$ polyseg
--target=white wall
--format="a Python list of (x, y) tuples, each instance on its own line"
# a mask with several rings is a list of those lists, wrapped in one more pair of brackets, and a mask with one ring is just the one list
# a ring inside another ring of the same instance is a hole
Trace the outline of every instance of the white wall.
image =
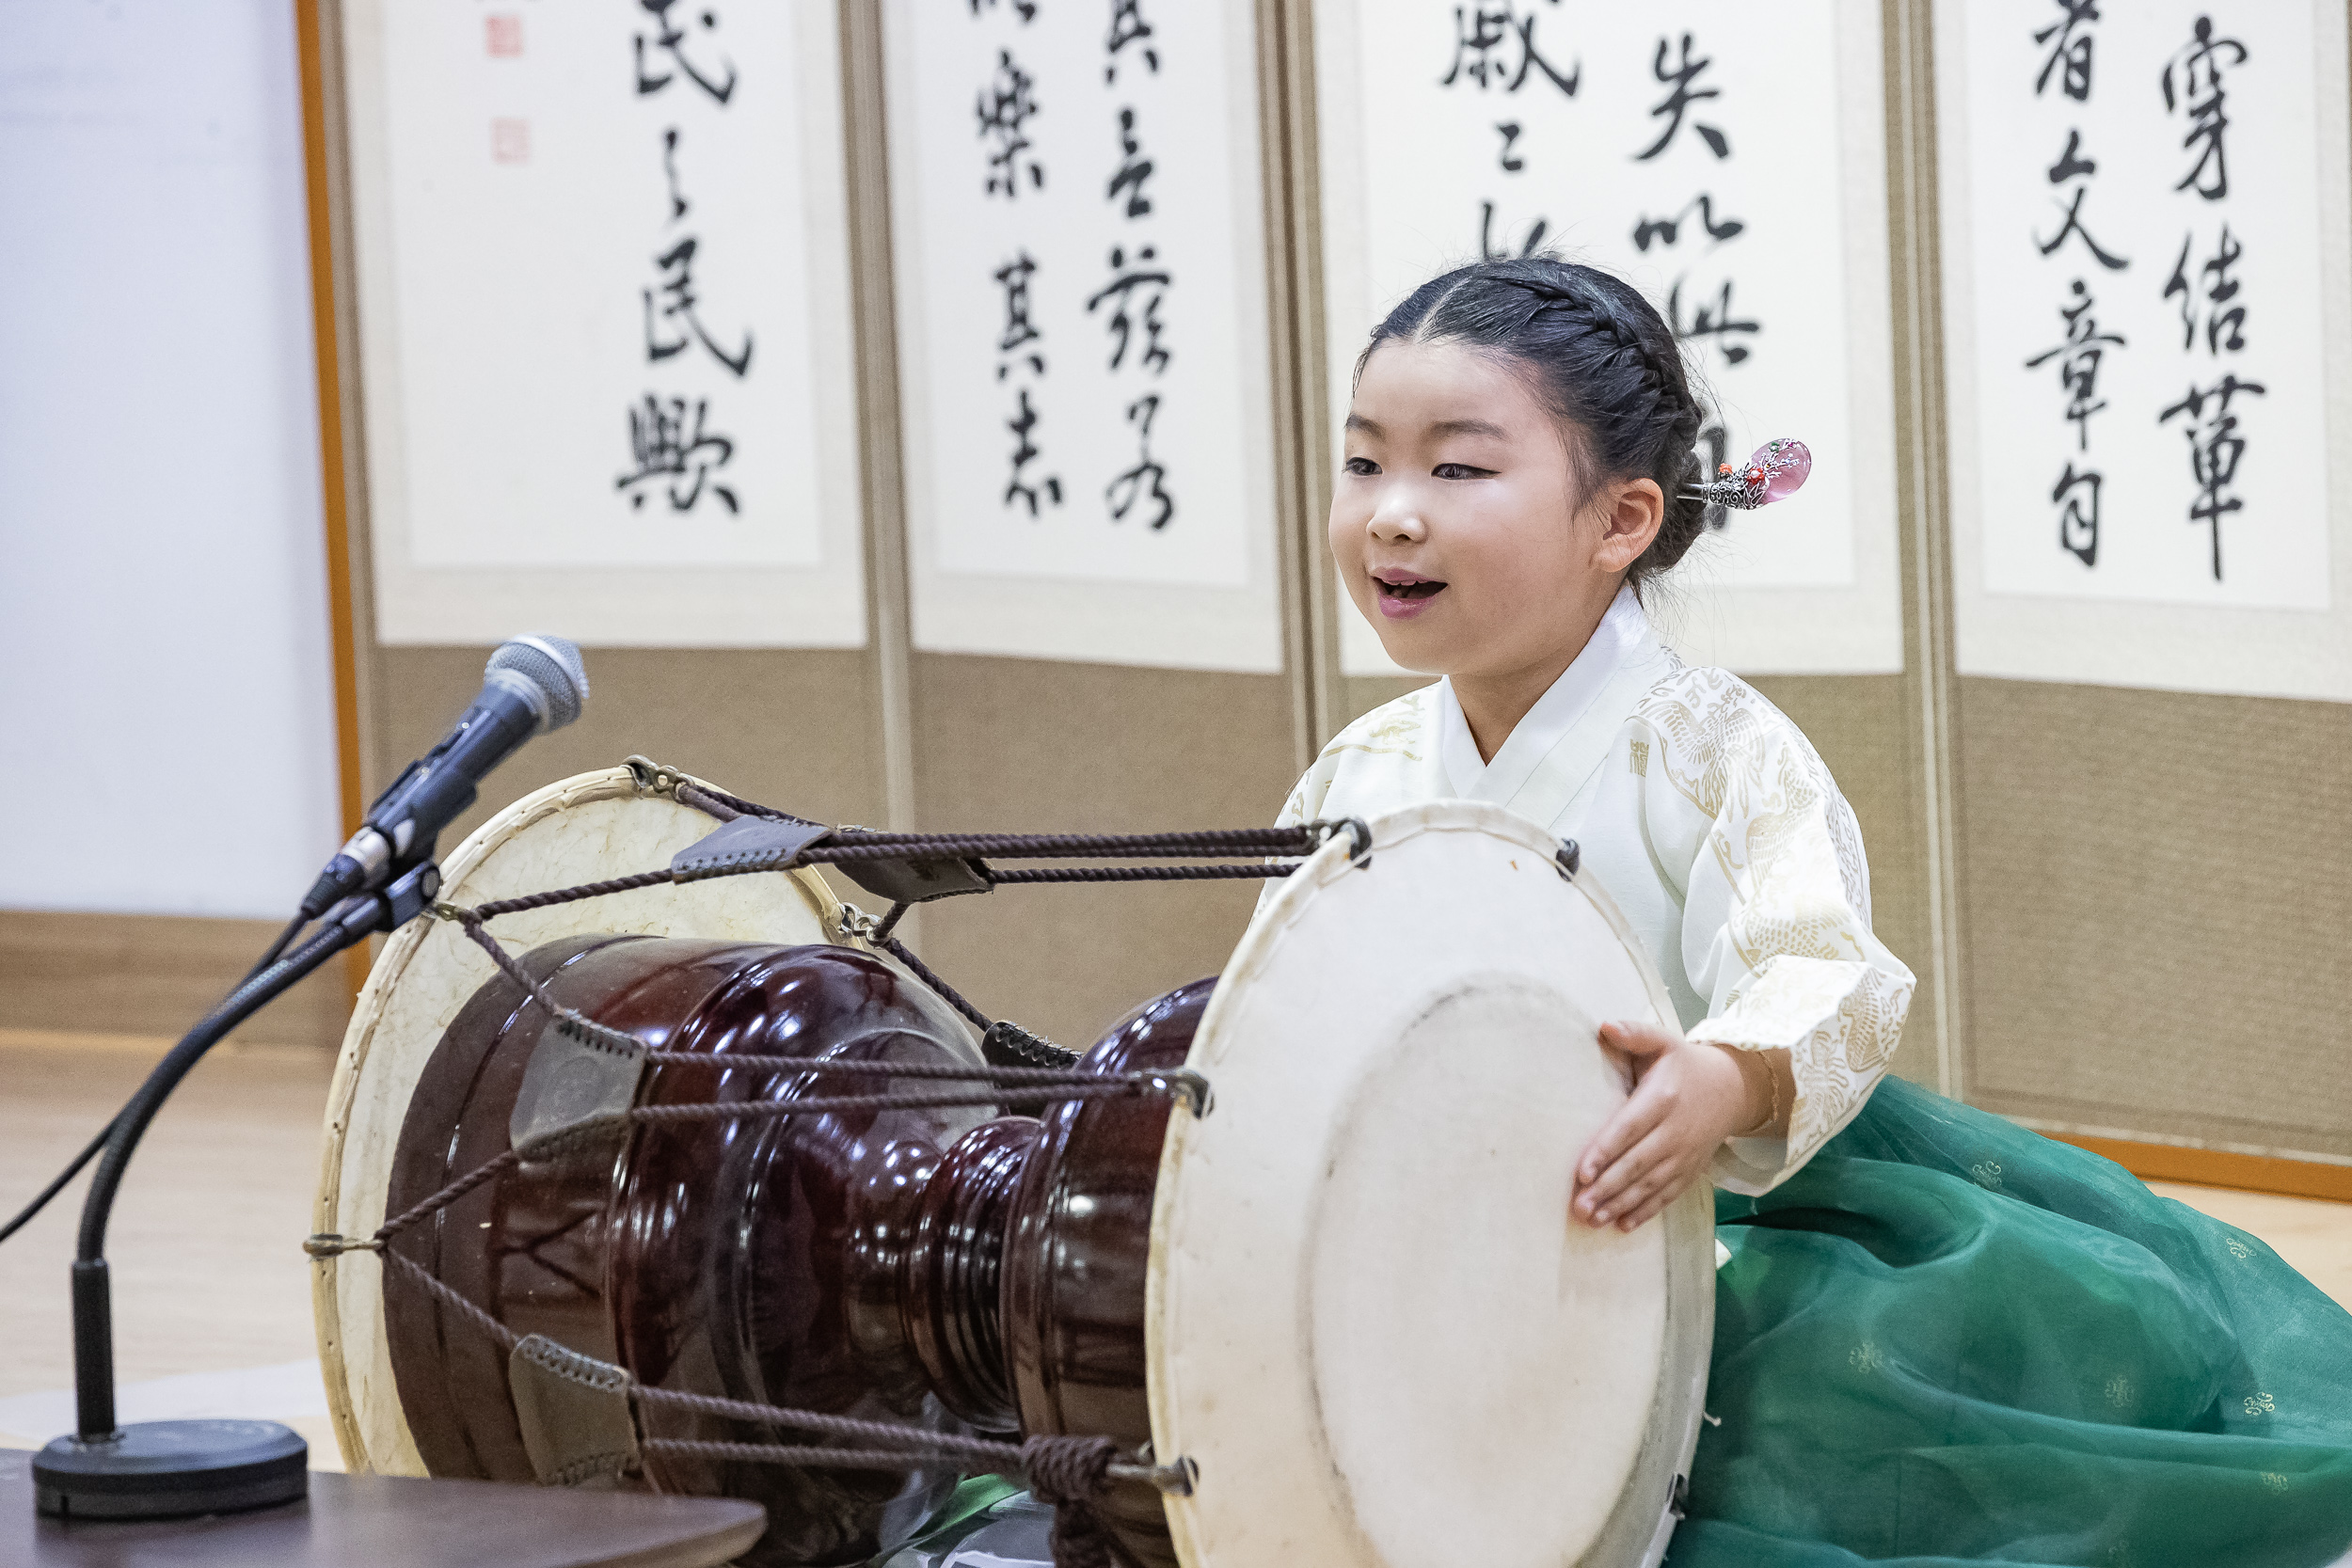
[(0, 907), (268, 916), (286, 914), (339, 838), (296, 51), (291, 0), (0, 0)]

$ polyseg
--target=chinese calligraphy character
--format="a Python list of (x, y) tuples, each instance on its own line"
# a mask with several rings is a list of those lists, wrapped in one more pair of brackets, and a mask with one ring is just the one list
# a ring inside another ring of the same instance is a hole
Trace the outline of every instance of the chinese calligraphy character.
[[(1013, 0), (1013, 8), (1024, 24), (1033, 22), (1038, 8), (1036, 0)], [(998, 0), (970, 0), (970, 13), (976, 17), (979, 15), (984, 6), (993, 10)]]
[[(1029, 284), (1038, 265), (1025, 250), (993, 275), (1003, 290), (1006, 317), (998, 346), (1000, 353), (1009, 355), (1025, 344), (1040, 341), (1043, 335), (1031, 320)], [(1033, 372), (1042, 374), (1047, 367), (1041, 354), (1034, 352), (1025, 356)], [(996, 378), (1005, 380), (1009, 366), (1000, 362)]]
[(2074, 303), (2059, 309), (2066, 327), (2064, 341), (2024, 362), (2031, 370), (2057, 358), (2061, 388), (2069, 395), (2065, 418), (2077, 426), (2079, 451), (2088, 451), (2088, 420), (2108, 405), (2097, 396), (2097, 382), (2106, 345), (2124, 346), (2125, 341), (2120, 334), (2100, 331), (2093, 310), (2096, 304), (2085, 282), (2077, 277), (2071, 286)]
[[(2054, 72), (2063, 67), (2060, 82), (2060, 92), (2077, 102), (2088, 102), (2090, 90), (2094, 39), (2087, 24), (2100, 19), (2096, 0), (2054, 0), (2063, 13), (2060, 20), (2032, 36), (2036, 44), (2048, 44), (2051, 50), (2034, 85), (2037, 98), (2043, 93)], [(2085, 28), (2078, 36), (2075, 28)]]
[(1493, 261), (1515, 257), (1524, 258), (1535, 254), (1542, 245), (1548, 230), (1548, 220), (1539, 217), (1534, 220), (1523, 242), (1516, 250), (1510, 248), (1507, 239), (1498, 245), (1493, 233), (1495, 204), (1491, 199), (1481, 202), (1480, 252), (1483, 260)]
[(1728, 364), (1737, 365), (1747, 359), (1753, 351), (1747, 344), (1734, 341), (1733, 334), (1754, 335), (1760, 331), (1760, 324), (1753, 320), (1739, 320), (1732, 315), (1732, 281), (1725, 279), (1713, 305), (1698, 304), (1686, 325), (1680, 307), (1680, 293), (1685, 279), (1678, 278), (1669, 291), (1667, 322), (1678, 340), (1713, 339)]
[(1156, 74), (1159, 69), (1159, 56), (1155, 46), (1150, 42), (1155, 31), (1142, 14), (1142, 0), (1110, 0), (1112, 13), (1105, 43), (1107, 54), (1104, 74), (1105, 83), (1115, 83), (1122, 51), (1132, 44), (1140, 45), (1138, 52), (1152, 73)]
[[(666, 52), (672, 64), (722, 106), (726, 105), (738, 81), (732, 62), (722, 59), (725, 76), (723, 82), (695, 64), (686, 52), (690, 35), (675, 25), (669, 15), (679, 0), (639, 0), (641, 8), (655, 18), (660, 28), (651, 40), (654, 49)], [(647, 67), (648, 39), (642, 30), (634, 37), (637, 91), (641, 96), (661, 90), (675, 78), (672, 72), (650, 76)], [(705, 7), (697, 20), (706, 31), (715, 31), (718, 22), (715, 11)]]
[(1025, 503), (1032, 519), (1040, 515), (1041, 488), (1046, 499), (1057, 507), (1063, 499), (1059, 477), (1047, 476), (1039, 483), (1030, 483), (1025, 469), (1041, 455), (1041, 449), (1032, 441), (1030, 434), (1040, 421), (1040, 416), (1030, 404), (1028, 388), (1019, 389), (1017, 412), (1006, 424), (1016, 437), (1016, 446), (1010, 456), (1010, 475), (1001, 503), (1009, 509), (1017, 501)]
[(1138, 500), (1147, 499), (1157, 503), (1158, 513), (1146, 525), (1154, 531), (1164, 529), (1176, 513), (1175, 499), (1165, 488), (1166, 467), (1152, 459), (1150, 447), (1151, 429), (1160, 404), (1158, 394), (1146, 394), (1126, 407), (1126, 420), (1138, 427), (1138, 459), (1135, 466), (1118, 475), (1105, 489), (1105, 498), (1113, 521), (1123, 521)]
[[(754, 348), (751, 331), (746, 327), (739, 351), (731, 355), (717, 343), (699, 319), (691, 268), (698, 247), (696, 239), (688, 235), (654, 260), (665, 274), (658, 289), (642, 290), (648, 361), (657, 363), (685, 350), (691, 339), (701, 342), (717, 360), (739, 378), (746, 373)], [(656, 334), (657, 322), (684, 322), (687, 332), (666, 341)], [(661, 297), (657, 310), (657, 292)]]
[(1130, 218), (1144, 216), (1153, 210), (1144, 185), (1155, 170), (1153, 162), (1141, 154), (1139, 142), (1134, 131), (1136, 117), (1133, 108), (1122, 108), (1119, 116), (1123, 160), (1110, 180), (1105, 199), (1116, 201), (1124, 191), (1126, 198), (1125, 215)]
[(1496, 129), (1502, 137), (1502, 146), (1499, 154), (1500, 166), (1503, 172), (1514, 173), (1523, 171), (1525, 165), (1524, 158), (1514, 151), (1515, 143), (1522, 132), (1522, 126), (1517, 121), (1497, 122)]
[(675, 223), (688, 213), (691, 204), (683, 194), (675, 164), (675, 155), (679, 140), (679, 130), (674, 126), (665, 130), (663, 139), (663, 167), (671, 203), (671, 221)]
[(2061, 547), (2075, 555), (2086, 567), (2095, 566), (2098, 547), (2103, 475), (2095, 470), (2078, 473), (2070, 460), (2049, 498), (2053, 504), (2060, 504), (2059, 541)]
[[(2245, 349), (2244, 325), (2248, 309), (2235, 302), (2243, 285), (2230, 271), (2243, 255), (2243, 248), (2225, 222), (2218, 235), (2214, 255), (2200, 265), (2198, 275), (2208, 280), (2202, 302), (2215, 307), (2205, 322), (2208, 354), (2217, 356), (2225, 350), (2234, 353)], [(2163, 293), (2167, 299), (2181, 295), (2180, 311), (2184, 325), (2184, 350), (2192, 349), (2196, 336), (2198, 302), (2187, 266), (2195, 235), (2185, 235), (2183, 248)]]
[(694, 401), (690, 429), (686, 399), (671, 398), (665, 403), (651, 392), (629, 414), (630, 441), (637, 469), (617, 479), (615, 488), (629, 495), (632, 509), (643, 509), (648, 488), (663, 487), (673, 513), (691, 512), (707, 486), (732, 514), (739, 513), (738, 499), (731, 486), (709, 480), (711, 473), (730, 462), (734, 448), (731, 440), (704, 431), (707, 399)]
[[(1449, 87), (1466, 79), (1483, 90), (1501, 85), (1506, 92), (1516, 93), (1526, 84), (1532, 71), (1540, 71), (1564, 96), (1575, 98), (1581, 80), (1581, 61), (1571, 65), (1565, 76), (1537, 49), (1534, 35), (1538, 18), (1534, 12), (1520, 16), (1515, 4), (1455, 7), (1457, 40), (1453, 64), (1438, 85)], [(1517, 44), (1517, 70), (1513, 71), (1504, 51)]]
[(1158, 311), (1172, 275), (1149, 264), (1156, 261), (1156, 249), (1147, 244), (1136, 255), (1132, 267), (1123, 247), (1113, 247), (1108, 262), (1116, 277), (1086, 302), (1089, 315), (1107, 300), (1115, 303), (1107, 325), (1117, 342), (1108, 364), (1114, 372), (1121, 367), (1136, 326), (1135, 295), (1148, 292), (1139, 312), (1145, 340), (1138, 362), (1156, 372), (1164, 372), (1171, 357), (1169, 350), (1160, 342), (1163, 327)]
[(1026, 156), (1032, 145), (1023, 127), (1040, 110), (1033, 94), (1034, 80), (1016, 64), (1009, 50), (1000, 50), (997, 68), (990, 84), (982, 89), (976, 103), (980, 140), (994, 142), (990, 154), (986, 194), (1016, 198), (1020, 188), (1018, 166), (1025, 162), (1031, 189), (1041, 189), (1044, 182), (1043, 169), (1036, 158)]
[[(2103, 249), (2081, 223), (2081, 211), (2089, 187), (2087, 182), (2074, 187), (2071, 203), (2064, 208), (2065, 221), (2057, 233), (2046, 242), (2035, 237), (2035, 244), (2045, 258), (2055, 253), (2070, 235), (2078, 237), (2100, 264), (2110, 270), (2122, 270), (2129, 265), (2127, 259), (2115, 256)], [(2096, 171), (2097, 162), (2080, 155), (2081, 135), (2078, 130), (2070, 130), (2068, 143), (2059, 159), (2046, 172), (2053, 186)]]
[[(2174, 189), (2193, 189), (2208, 202), (2227, 197), (2229, 187), (2222, 135), (2230, 123), (2224, 109), (2223, 53), (2230, 52), (2229, 66), (2243, 64), (2249, 56), (2246, 45), (2234, 39), (2215, 40), (2211, 16), (2200, 16), (2194, 24), (2192, 41), (2168, 62), (2159, 79), (2167, 113), (2185, 105), (2190, 126), (2182, 147), (2198, 151), (2197, 160)], [(2176, 96), (2176, 68), (2181, 80)]]
[(2243, 499), (2231, 492), (2247, 444), (2230, 403), (2237, 395), (2266, 396), (2266, 388), (2259, 383), (2241, 381), (2232, 372), (2201, 390), (2193, 384), (2185, 398), (2161, 412), (2157, 422), (2168, 424), (2177, 416), (2186, 414), (2184, 433), (2190, 450), (2192, 473), (2200, 491), (2188, 513), (2191, 522), (2206, 524), (2212, 531), (2212, 574), (2217, 582), (2222, 579), (2220, 524), (2225, 515), (2243, 509)]
[(1632, 236), (1637, 249), (1646, 252), (1654, 241), (1670, 247), (1677, 244), (1680, 225), (1687, 221), (1695, 208), (1706, 233), (1716, 242), (1727, 241), (1742, 232), (1746, 225), (1741, 220), (1726, 217), (1718, 222), (1713, 215), (1711, 197), (1702, 193), (1671, 217), (1663, 219), (1642, 218), (1637, 224)]
[[(1686, 31), (1680, 38), (1680, 64), (1670, 71), (1668, 65), (1669, 40), (1660, 38), (1653, 64), (1655, 80), (1670, 87), (1669, 94), (1649, 111), (1651, 119), (1667, 118), (1666, 127), (1648, 149), (1635, 156), (1636, 161), (1648, 161), (1664, 151), (1683, 127), (1685, 118), (1693, 103), (1721, 97), (1720, 87), (1693, 88), (1692, 84), (1713, 63), (1711, 57), (1692, 58), (1693, 36)], [(1720, 129), (1693, 119), (1690, 123), (1719, 161), (1729, 156), (1729, 140)]]

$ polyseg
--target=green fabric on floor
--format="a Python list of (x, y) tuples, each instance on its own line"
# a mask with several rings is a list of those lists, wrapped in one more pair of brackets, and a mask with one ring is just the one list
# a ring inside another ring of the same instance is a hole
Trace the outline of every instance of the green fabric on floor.
[(2116, 1164), (1900, 1082), (1885, 1080), (1855, 1120), (1788, 1182), (1759, 1199), (1718, 1194), (1718, 1224), (1733, 1257), (1719, 1272), (1709, 1410), (1723, 1424), (1704, 1430), (1669, 1568), (1924, 1568), (1947, 1564), (2094, 1568), (2316, 1568), (2352, 1550), (2352, 1318), (2255, 1238), (2153, 1193)]
[(1026, 1495), (1019, 1482), (993, 1474), (965, 1478), (944, 1504), (905, 1544), (870, 1560), (868, 1568), (897, 1568), (900, 1563), (916, 1564), (931, 1562), (986, 1522), (991, 1511), (1009, 1497)]

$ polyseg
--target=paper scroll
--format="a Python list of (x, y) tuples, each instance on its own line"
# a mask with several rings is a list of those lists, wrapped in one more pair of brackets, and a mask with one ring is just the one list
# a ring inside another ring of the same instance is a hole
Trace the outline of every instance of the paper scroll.
[(359, 0), (347, 9), (346, 55), (367, 465), (379, 638), (388, 642), (488, 642), (526, 627), (618, 644), (858, 646), (865, 639), (860, 508), (848, 297), (838, 48), (832, 8), (709, 0), (698, 5), (484, 7), (472, 0)]
[(1007, 0), (898, 0), (884, 13), (914, 641), (933, 650), (1247, 671), (1281, 668), (1254, 26), (1248, 0), (1120, 0), (1081, 8)]
[(1994, 0), (1937, 9), (1958, 664), (1964, 673), (2352, 700), (2352, 625), (2345, 622), (2347, 554), (2348, 303), (2345, 13), (2341, 6), (2154, 1), (2127, 8), (2046, 0)]

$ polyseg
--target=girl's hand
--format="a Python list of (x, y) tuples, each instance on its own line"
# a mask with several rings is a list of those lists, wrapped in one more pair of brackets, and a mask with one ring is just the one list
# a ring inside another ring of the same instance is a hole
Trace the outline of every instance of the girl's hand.
[(1727, 1137), (1757, 1130), (1772, 1110), (1769, 1064), (1759, 1060), (1749, 1069), (1731, 1049), (1686, 1041), (1679, 1033), (1646, 1024), (1612, 1022), (1598, 1030), (1603, 1046), (1635, 1058), (1636, 1088), (1629, 1100), (1594, 1137), (1579, 1159), (1570, 1214), (1585, 1224), (1629, 1231), (1662, 1210), (1705, 1172), (1716, 1148)]

